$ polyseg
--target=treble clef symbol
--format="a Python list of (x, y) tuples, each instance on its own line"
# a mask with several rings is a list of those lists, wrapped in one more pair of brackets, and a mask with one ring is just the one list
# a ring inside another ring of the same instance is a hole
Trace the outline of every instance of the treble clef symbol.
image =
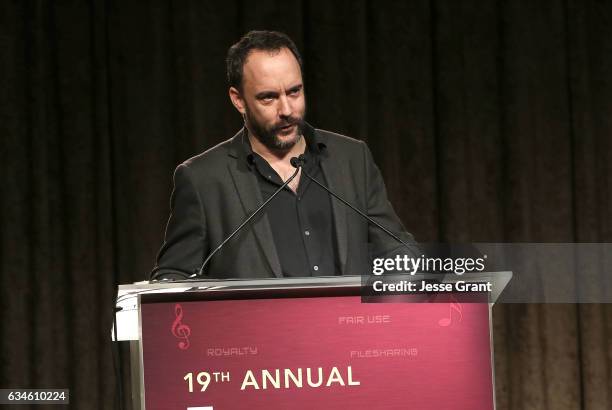
[(191, 331), (190, 327), (182, 323), (183, 316), (183, 312), (182, 308), (180, 304), (175, 304), (175, 319), (172, 325), (172, 334), (177, 338), (182, 340), (178, 343), (178, 347), (183, 350), (188, 349), (190, 345), (189, 338)]

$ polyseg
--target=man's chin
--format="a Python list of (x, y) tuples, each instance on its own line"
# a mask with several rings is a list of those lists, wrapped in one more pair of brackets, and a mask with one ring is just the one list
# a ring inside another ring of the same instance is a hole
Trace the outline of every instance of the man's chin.
[(294, 126), (290, 133), (277, 132), (274, 137), (274, 144), (276, 149), (282, 150), (286, 150), (291, 148), (298, 142), (300, 138), (300, 134), (298, 131), (298, 127)]

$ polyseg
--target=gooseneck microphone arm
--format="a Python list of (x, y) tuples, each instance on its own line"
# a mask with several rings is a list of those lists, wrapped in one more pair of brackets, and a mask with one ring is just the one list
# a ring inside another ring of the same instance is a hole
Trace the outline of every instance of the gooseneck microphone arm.
[(299, 163), (297, 167), (293, 164), (299, 160), (294, 156), (290, 161), (291, 163), (296, 169), (294, 173), (265, 201), (250, 215), (224, 240), (209, 254), (202, 264), (197, 274), (190, 275), (190, 278), (202, 275), (204, 270), (214, 255), (219, 251), (246, 225), (259, 213), (266, 207), (268, 203), (274, 199), (297, 175), (303, 163)]
[(414, 244), (410, 245), (404, 241), (392, 232), (379, 223), (359, 209), (348, 202), (329, 189), (309, 174), (303, 167), (303, 165), (306, 159), (302, 154), (297, 158), (292, 158), (290, 162), (295, 167), (299, 170), (299, 168), (302, 168), (302, 174), (308, 178), (335, 198), (356, 212), (364, 218), (379, 228), (391, 237), (401, 244), (412, 250), (414, 248)]

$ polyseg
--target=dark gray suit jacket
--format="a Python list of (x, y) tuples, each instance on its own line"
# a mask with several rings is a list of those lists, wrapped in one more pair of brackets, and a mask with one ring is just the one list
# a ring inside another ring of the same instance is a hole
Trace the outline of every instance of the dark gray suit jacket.
[[(256, 175), (248, 168), (247, 155), (242, 145), (247, 136), (243, 128), (234, 137), (179, 165), (174, 173), (174, 188), (171, 199), (171, 214), (166, 228), (165, 239), (152, 274), (152, 279), (186, 277), (197, 272), (210, 251), (216, 247), (263, 202)], [(409, 243), (414, 243), (413, 236), (406, 232), (389, 202), (381, 175), (365, 143), (348, 137), (307, 126), (307, 131), (315, 134), (315, 140), (322, 149), (321, 167), (329, 188)], [(221, 250), (214, 256), (205, 272), (205, 278), (254, 278), (283, 276), (267, 215), (263, 211)], [(335, 274), (354, 275), (371, 274), (370, 256), (399, 246), (381, 230), (335, 199), (331, 199), (338, 257), (341, 271)], [(322, 276), (335, 273), (321, 271)]]

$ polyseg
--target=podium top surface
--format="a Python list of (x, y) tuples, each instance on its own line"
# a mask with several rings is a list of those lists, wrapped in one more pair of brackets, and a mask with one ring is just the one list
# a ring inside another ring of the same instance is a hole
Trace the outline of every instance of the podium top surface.
[(131, 284), (119, 285), (117, 305), (124, 299), (140, 295), (148, 295), (174, 293), (211, 292), (228, 291), (253, 290), (258, 291), (292, 289), (309, 290), (341, 288), (352, 290), (355, 295), (359, 294), (360, 287), (368, 281), (392, 277), (407, 281), (435, 280), (444, 283), (453, 283), (458, 281), (479, 282), (491, 282), (493, 286), (492, 299), (496, 299), (512, 277), (512, 272), (504, 271), (502, 272), (474, 272), (461, 275), (453, 274), (425, 274), (403, 275), (365, 276), (331, 276), (288, 278), (233, 279), (214, 279), (198, 280), (138, 282)]
[(175, 300), (264, 298), (273, 297), (346, 296), (359, 296), (362, 289), (362, 285), (373, 280), (387, 280), (392, 276), (399, 278), (403, 281), (413, 281), (434, 280), (441, 283), (454, 283), (458, 281), (475, 282), (488, 282), (493, 284), (489, 297), (489, 302), (494, 303), (512, 277), (512, 272), (483, 272), (479, 273), (467, 273), (462, 275), (450, 274), (425, 274), (405, 275), (311, 277), (293, 278), (233, 279), (218, 280), (214, 279), (199, 280), (140, 282), (119, 286), (116, 304), (117, 308), (117, 320), (118, 340), (137, 340), (139, 336), (139, 323), (138, 312), (140, 303)]

